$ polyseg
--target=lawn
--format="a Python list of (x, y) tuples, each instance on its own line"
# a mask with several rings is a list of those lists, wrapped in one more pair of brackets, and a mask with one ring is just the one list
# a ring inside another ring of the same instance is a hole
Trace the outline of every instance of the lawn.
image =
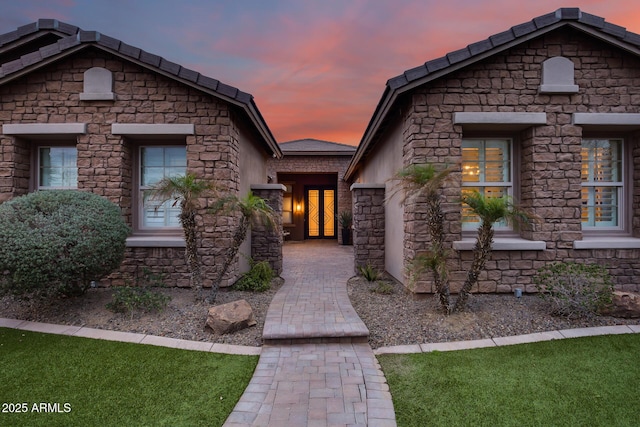
[(230, 413), (248, 384), (258, 361), (257, 356), (240, 356), (182, 350), (143, 345), (46, 334), (0, 328), (0, 399), (2, 406), (0, 426), (199, 426), (221, 426)]
[(640, 334), (631, 334), (573, 339), (512, 346), (461, 351), (400, 355), (384, 355), (379, 358), (393, 397), (398, 426), (636, 426), (640, 424)]

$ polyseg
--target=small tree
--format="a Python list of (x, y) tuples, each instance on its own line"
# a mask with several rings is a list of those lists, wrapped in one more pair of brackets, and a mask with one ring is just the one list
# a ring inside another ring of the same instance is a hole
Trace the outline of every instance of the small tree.
[(0, 204), (0, 278), (14, 293), (27, 293), (33, 291), (53, 294), (80, 295), (90, 287), (91, 281), (96, 281), (116, 270), (124, 258), (126, 239), (130, 230), (124, 221), (119, 207), (108, 200), (96, 194), (74, 190), (52, 190), (35, 192)]
[(200, 260), (198, 253), (198, 240), (196, 216), (199, 209), (199, 199), (214, 191), (216, 186), (212, 183), (198, 178), (195, 174), (188, 173), (182, 176), (165, 177), (153, 186), (149, 193), (150, 198), (162, 203), (173, 200), (173, 206), (180, 204), (180, 213), (179, 218), (185, 237), (185, 256), (191, 275), (191, 285), (199, 292), (202, 288), (202, 280)]
[(450, 310), (450, 291), (448, 277), (448, 271), (446, 266), (447, 252), (444, 245), (444, 215), (442, 210), (440, 190), (443, 184), (454, 169), (449, 167), (441, 170), (430, 164), (412, 165), (401, 170), (396, 176), (400, 181), (405, 192), (403, 204), (408, 197), (419, 195), (425, 198), (427, 210), (427, 225), (431, 240), (431, 248), (425, 255), (421, 255), (415, 258), (412, 269), (415, 275), (419, 275), (423, 270), (428, 269), (432, 272), (437, 295), (442, 309), (448, 314)]
[(473, 252), (473, 260), (472, 265), (454, 306), (452, 311), (459, 311), (465, 308), (471, 288), (477, 283), (479, 274), (483, 270), (492, 250), (495, 223), (502, 220), (517, 224), (529, 223), (533, 218), (532, 216), (513, 204), (509, 197), (494, 198), (485, 196), (476, 191), (472, 191), (463, 195), (462, 199), (463, 203), (467, 204), (473, 213), (479, 217), (481, 221)]
[(272, 227), (275, 222), (275, 214), (272, 208), (267, 204), (265, 200), (249, 192), (247, 196), (241, 199), (235, 196), (229, 196), (219, 199), (214, 205), (211, 210), (213, 214), (240, 212), (240, 221), (238, 226), (233, 235), (232, 245), (226, 251), (223, 264), (213, 282), (210, 295), (207, 300), (211, 303), (215, 302), (220, 285), (231, 264), (234, 260), (239, 251), (240, 247), (245, 240), (248, 232), (251, 225), (262, 223)]

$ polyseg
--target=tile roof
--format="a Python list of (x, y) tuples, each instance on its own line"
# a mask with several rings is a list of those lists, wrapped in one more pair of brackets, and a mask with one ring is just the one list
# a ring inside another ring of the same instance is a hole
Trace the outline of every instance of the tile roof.
[(77, 27), (51, 19), (41, 19), (34, 23), (23, 26), (11, 32), (0, 35), (0, 50), (12, 44), (17, 44), (25, 38), (32, 37), (38, 33), (55, 31), (61, 37), (58, 41), (21, 56), (17, 59), (0, 64), (0, 85), (25, 74), (56, 59), (61, 58), (85, 48), (92, 46), (103, 50), (201, 90), (238, 107), (245, 112), (276, 157), (281, 157), (282, 153), (272, 134), (254, 101), (253, 96), (234, 87), (181, 66), (157, 55), (145, 51), (116, 39), (95, 31), (84, 31)]
[(279, 144), (282, 151), (285, 155), (351, 155), (355, 152), (356, 148), (355, 146), (320, 140), (314, 139), (301, 139), (292, 141), (284, 142)]
[(373, 143), (388, 113), (400, 94), (489, 56), (500, 52), (531, 38), (567, 25), (597, 36), (636, 54), (640, 55), (640, 35), (628, 31), (623, 27), (606, 22), (604, 18), (586, 13), (577, 8), (560, 8), (555, 11), (535, 18), (529, 22), (523, 23), (479, 41), (413, 68), (388, 80), (385, 89), (348, 169), (345, 178), (349, 179), (354, 173), (358, 163)]

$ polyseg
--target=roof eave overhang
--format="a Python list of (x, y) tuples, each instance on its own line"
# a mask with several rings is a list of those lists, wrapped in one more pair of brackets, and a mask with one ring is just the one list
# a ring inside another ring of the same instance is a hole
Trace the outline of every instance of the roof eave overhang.
[(110, 48), (93, 42), (88, 43), (86, 42), (66, 49), (58, 54), (46, 58), (0, 79), (0, 85), (22, 77), (36, 70), (70, 56), (80, 51), (91, 47), (96, 48), (152, 71), (191, 87), (228, 103), (244, 111), (264, 141), (275, 158), (281, 158), (283, 154), (274, 138), (256, 107), (252, 98), (246, 103), (207, 88), (192, 81), (181, 77), (157, 67), (135, 58), (121, 53), (116, 50)]
[(376, 112), (367, 129), (345, 174), (345, 180), (350, 180), (356, 171), (363, 156), (369, 150), (380, 127), (386, 118), (389, 111), (394, 105), (400, 96), (416, 88), (492, 56), (507, 50), (513, 47), (565, 26), (570, 26), (636, 55), (640, 56), (640, 49), (636, 46), (626, 43), (615, 37), (596, 30), (589, 26), (578, 22), (562, 21), (539, 29), (528, 34), (459, 62), (421, 78), (412, 81), (395, 89), (390, 89), (388, 83), (381, 100), (376, 108)]
[(350, 157), (354, 155), (355, 149), (353, 152), (343, 151), (282, 151), (285, 156), (338, 156)]

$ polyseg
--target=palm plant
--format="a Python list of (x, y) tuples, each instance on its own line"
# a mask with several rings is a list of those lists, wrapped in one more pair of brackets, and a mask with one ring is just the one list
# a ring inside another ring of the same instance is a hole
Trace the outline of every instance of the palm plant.
[(495, 223), (501, 220), (517, 224), (528, 224), (535, 218), (531, 215), (514, 205), (510, 197), (487, 197), (477, 191), (471, 191), (463, 195), (462, 200), (481, 221), (473, 252), (473, 262), (452, 311), (462, 311), (466, 306), (471, 288), (477, 283), (479, 275), (486, 263), (492, 250)]
[(161, 204), (173, 199), (173, 206), (179, 204), (180, 208), (179, 220), (183, 229), (185, 240), (185, 256), (191, 277), (191, 286), (198, 290), (202, 290), (202, 279), (200, 261), (198, 254), (198, 242), (196, 216), (199, 209), (199, 199), (215, 189), (215, 185), (208, 181), (200, 179), (194, 174), (188, 173), (184, 175), (165, 177), (158, 182), (149, 190), (148, 197)]
[(431, 250), (425, 255), (418, 256), (414, 259), (413, 268), (415, 274), (420, 274), (423, 270), (428, 269), (433, 273), (434, 282), (441, 308), (448, 314), (450, 310), (450, 294), (447, 270), (446, 266), (447, 252), (444, 245), (444, 216), (441, 205), (440, 187), (454, 170), (451, 166), (439, 171), (432, 163), (423, 165), (412, 165), (401, 170), (395, 177), (401, 181), (405, 194), (402, 203), (409, 197), (419, 195), (425, 198), (427, 210), (426, 214), (428, 230), (431, 237)]
[(263, 224), (272, 227), (275, 223), (275, 213), (265, 200), (249, 192), (247, 196), (241, 199), (236, 196), (229, 196), (219, 199), (211, 209), (212, 213), (217, 214), (223, 212), (227, 213), (236, 212), (240, 212), (240, 221), (238, 226), (233, 235), (232, 245), (227, 249), (223, 264), (213, 282), (211, 292), (207, 302), (211, 303), (215, 302), (220, 285), (231, 264), (234, 260), (239, 251), (240, 247), (246, 238), (250, 226), (254, 225)]

